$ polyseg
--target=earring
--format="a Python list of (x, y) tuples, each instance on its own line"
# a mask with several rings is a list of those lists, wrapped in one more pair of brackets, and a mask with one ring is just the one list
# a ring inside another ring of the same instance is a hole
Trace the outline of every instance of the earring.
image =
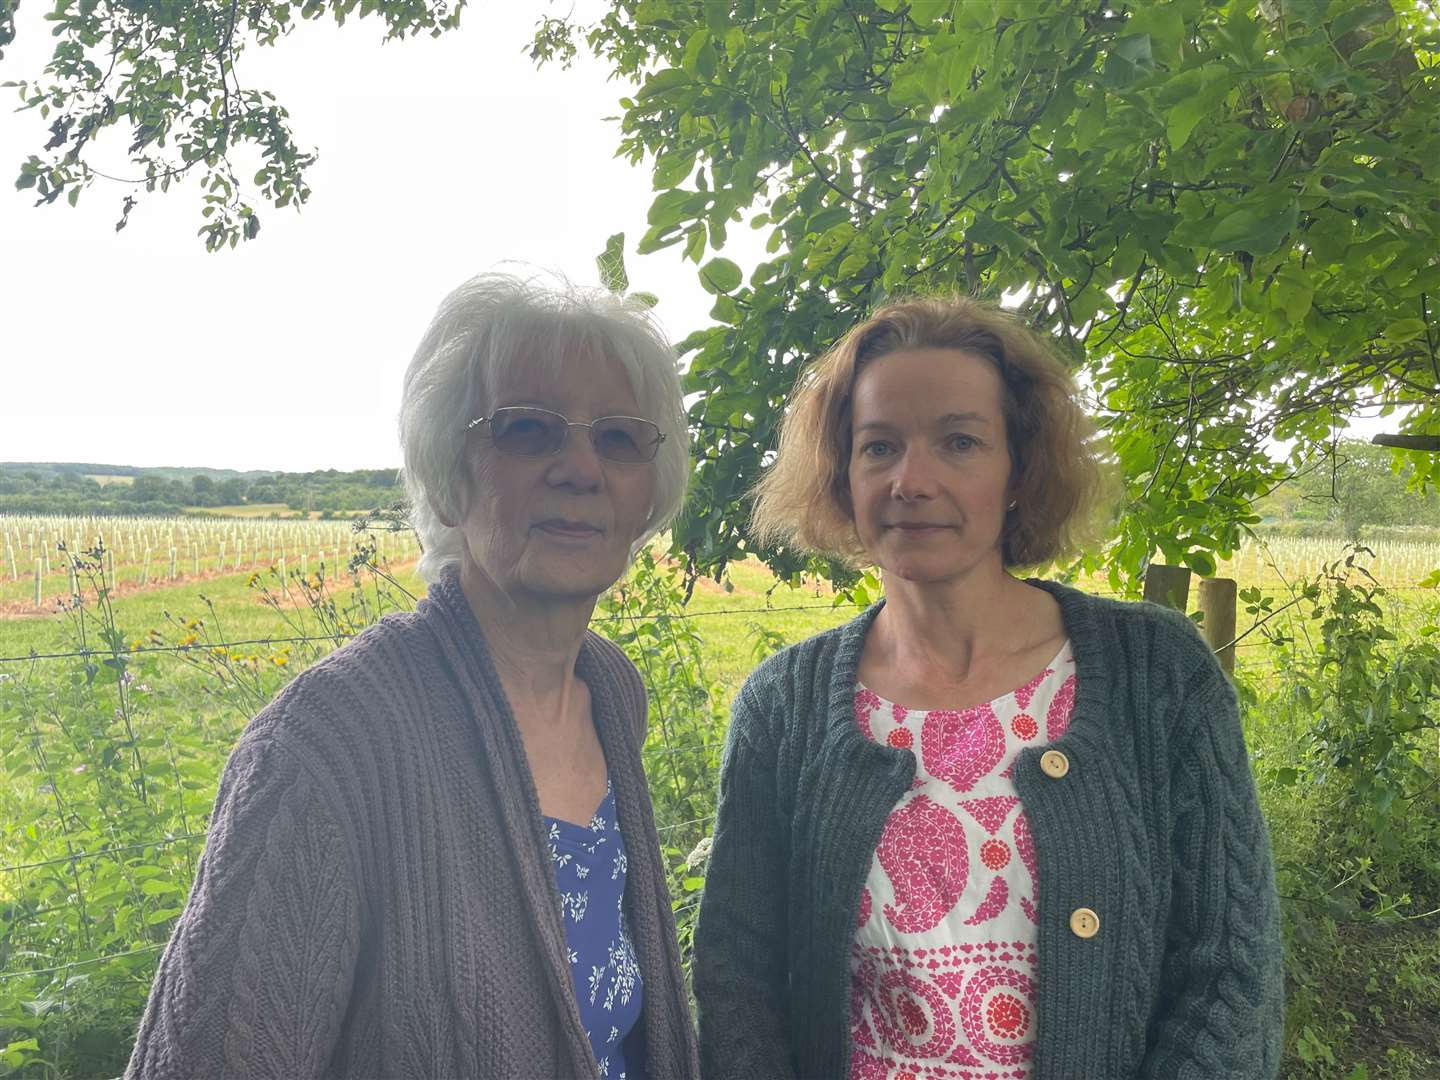
[(1016, 510), (1018, 503), (1012, 500), (1009, 504), (1006, 512)]

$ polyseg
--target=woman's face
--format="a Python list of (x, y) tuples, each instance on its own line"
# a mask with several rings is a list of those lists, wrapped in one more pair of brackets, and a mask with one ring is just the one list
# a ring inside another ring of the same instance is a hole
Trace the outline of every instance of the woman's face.
[(1001, 380), (992, 362), (973, 354), (946, 348), (896, 351), (863, 365), (854, 385), (849, 480), (852, 515), (860, 539), (872, 559), (888, 574), (915, 583), (940, 583), (962, 579), (978, 569), (984, 572), (1002, 571), (1001, 537), (1010, 496), (1012, 467), (1003, 412)]
[[(485, 578), (516, 604), (593, 599), (619, 579), (628, 564), (631, 546), (641, 533), (653, 503), (654, 463), (621, 464), (598, 457), (585, 428), (570, 428), (561, 450), (549, 456), (530, 457), (504, 453), (493, 445), (488, 424), (481, 424), (467, 433), (464, 453), (461, 527), (466, 548), (467, 572)], [(608, 357), (568, 357), (553, 374), (540, 372), (521, 354), (498, 379), (484, 415), (507, 406), (528, 406), (557, 412), (573, 422), (589, 423), (600, 416), (639, 416), (635, 395), (621, 365)]]

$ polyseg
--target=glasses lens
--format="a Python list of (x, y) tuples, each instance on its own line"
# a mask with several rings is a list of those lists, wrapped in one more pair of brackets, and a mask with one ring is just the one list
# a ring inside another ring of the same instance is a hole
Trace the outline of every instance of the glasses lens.
[(643, 419), (627, 417), (602, 417), (593, 422), (591, 433), (592, 441), (598, 455), (611, 461), (631, 463), (646, 462), (655, 456), (660, 439), (660, 432), (656, 425)]
[(542, 410), (507, 406), (496, 411), (490, 421), (491, 437), (496, 448), (506, 453), (530, 456), (540, 456), (554, 453), (563, 442), (567, 430), (565, 419), (557, 414)]

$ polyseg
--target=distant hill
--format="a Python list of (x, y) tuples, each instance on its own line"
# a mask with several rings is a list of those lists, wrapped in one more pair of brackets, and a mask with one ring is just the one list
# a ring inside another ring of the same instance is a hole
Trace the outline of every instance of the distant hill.
[(216, 481), (231, 479), (253, 481), (265, 476), (308, 475), (313, 474), (276, 472), (263, 470), (242, 470), (179, 466), (145, 467), (84, 463), (72, 463), (0, 462), (0, 474), (34, 472), (44, 477), (74, 475), (81, 476), (118, 476), (129, 477), (150, 476), (187, 482), (194, 476), (204, 476)]
[(167, 514), (214, 511), (268, 513), (309, 514), (345, 514), (393, 504), (402, 498), (397, 468), (342, 471), (332, 469), (303, 472), (246, 471), (197, 467), (140, 467), (90, 463), (0, 462), (0, 513), (57, 514)]

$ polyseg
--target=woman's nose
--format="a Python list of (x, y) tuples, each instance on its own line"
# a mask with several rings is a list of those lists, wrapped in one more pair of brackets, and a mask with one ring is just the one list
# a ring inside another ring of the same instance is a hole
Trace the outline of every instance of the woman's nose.
[(566, 439), (553, 459), (546, 473), (547, 481), (556, 486), (567, 486), (587, 491), (597, 490), (603, 481), (603, 464), (593, 445), (588, 427), (572, 426), (568, 431)]
[(909, 448), (903, 454), (898, 462), (892, 475), (891, 486), (892, 497), (905, 501), (931, 497), (935, 490), (934, 463), (930, 456), (921, 449)]

